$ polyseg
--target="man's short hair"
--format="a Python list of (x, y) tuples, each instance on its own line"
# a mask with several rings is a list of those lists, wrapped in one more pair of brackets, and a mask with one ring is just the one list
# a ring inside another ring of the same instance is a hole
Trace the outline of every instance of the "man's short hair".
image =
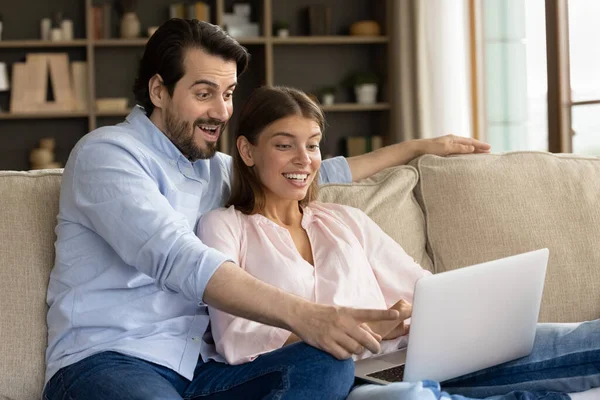
[(237, 75), (240, 76), (247, 68), (250, 56), (247, 50), (218, 26), (202, 21), (173, 18), (161, 25), (148, 41), (139, 65), (138, 74), (133, 87), (133, 92), (137, 103), (143, 107), (148, 116), (153, 112), (154, 106), (151, 101), (148, 88), (150, 79), (158, 73), (161, 77), (169, 93), (172, 97), (176, 83), (185, 75), (184, 64), (185, 52), (189, 49), (194, 48), (201, 49), (209, 54), (220, 57), (227, 61), (236, 61)]

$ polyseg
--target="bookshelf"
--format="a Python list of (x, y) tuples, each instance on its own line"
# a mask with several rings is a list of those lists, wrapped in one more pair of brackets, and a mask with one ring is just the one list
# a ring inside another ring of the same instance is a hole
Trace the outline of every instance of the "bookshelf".
[[(212, 22), (222, 25), (224, 13), (231, 13), (234, 3), (249, 3), (252, 8), (252, 21), (260, 23), (260, 37), (242, 37), (237, 39), (251, 54), (250, 68), (241, 78), (234, 97), (235, 111), (239, 110), (252, 90), (262, 85), (282, 85), (293, 86), (316, 95), (321, 87), (337, 86), (336, 103), (322, 106), (328, 122), (322, 149), (324, 155), (341, 155), (343, 139), (348, 136), (382, 135), (388, 143), (394, 140), (391, 113), (397, 100), (390, 92), (389, 56), (393, 43), (389, 36), (391, 0), (354, 0), (350, 2), (338, 0), (248, 0), (244, 1), (224, 0), (205, 0), (211, 8)], [(98, 127), (121, 122), (135, 104), (131, 90), (141, 55), (148, 38), (124, 39), (116, 38), (94, 39), (92, 6), (102, 4), (102, 0), (57, 0), (50, 5), (42, 0), (33, 0), (30, 8), (36, 8), (35, 12), (24, 12), (17, 3), (3, 11), (5, 21), (19, 21), (18, 26), (5, 23), (4, 40), (0, 41), (0, 62), (7, 62), (10, 72), (12, 63), (24, 60), (26, 54), (34, 52), (67, 52), (70, 61), (87, 61), (88, 104), (93, 106), (86, 111), (9, 113), (10, 93), (0, 93), (0, 141), (10, 145), (0, 146), (0, 169), (29, 169), (28, 152), (37, 145), (40, 138), (55, 137), (57, 161), (65, 163), (71, 149), (82, 136)], [(340, 83), (349, 72), (368, 69), (376, 72), (380, 78), (378, 102), (374, 104), (356, 104), (351, 91)], [(74, 40), (55, 42), (38, 40), (40, 19), (51, 15), (55, 10), (68, 10), (67, 17), (74, 21)], [(307, 6), (317, 3), (331, 7), (331, 35), (309, 36), (303, 11)], [(168, 16), (169, 5), (178, 0), (147, 0), (138, 3), (137, 11), (144, 33), (148, 27), (160, 25)], [(381, 36), (349, 36), (348, 31), (349, 24), (362, 19), (377, 20), (382, 30)], [(108, 97), (128, 97), (129, 109), (115, 111), (97, 111), (94, 106), (96, 99)], [(280, 20), (289, 20), (290, 37), (276, 37), (272, 31), (273, 23)], [(228, 152), (231, 145), (230, 132), (237, 122), (237, 112), (233, 114), (229, 131), (221, 140), (220, 150)], [(117, 32), (118, 20), (113, 12), (112, 31)]]

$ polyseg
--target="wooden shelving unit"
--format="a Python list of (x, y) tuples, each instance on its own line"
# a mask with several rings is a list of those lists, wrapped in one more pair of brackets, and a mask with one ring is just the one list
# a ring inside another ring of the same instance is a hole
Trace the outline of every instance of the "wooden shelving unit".
[(350, 36), (291, 36), (293, 37), (281, 38), (275, 37), (271, 39), (271, 43), (279, 45), (290, 45), (299, 44), (314, 45), (337, 44), (368, 44), (387, 43), (390, 39), (385, 36), (374, 37)]
[(10, 119), (14, 120), (25, 119), (45, 119), (82, 118), (86, 118), (89, 116), (89, 112), (85, 111), (70, 111), (66, 112), (41, 112), (19, 113), (0, 112), (0, 120)]
[(0, 49), (13, 48), (17, 49), (22, 48), (50, 48), (81, 47), (85, 47), (88, 42), (86, 39), (75, 39), (77, 40), (63, 41), (53, 41), (31, 40), (8, 40), (0, 41)]
[[(247, 47), (252, 56), (249, 70), (241, 77), (234, 101), (238, 111), (253, 88), (263, 85), (283, 85), (297, 87), (309, 93), (318, 93), (320, 87), (335, 85), (339, 88), (335, 104), (321, 107), (328, 117), (328, 129), (325, 136), (329, 147), (324, 153), (339, 154), (336, 143), (343, 136), (370, 133), (387, 136), (394, 128), (389, 114), (397, 101), (387, 88), (392, 77), (389, 73), (389, 56), (392, 44), (389, 17), (392, 0), (354, 0), (347, 4), (347, 11), (336, 13), (335, 7), (340, 4), (333, 0), (316, 0), (332, 7), (332, 36), (307, 36), (298, 22), (290, 24), (290, 37), (274, 37), (271, 28), (274, 22), (283, 18), (293, 19), (308, 3), (304, 0), (206, 0), (215, 12), (217, 23), (222, 23), (224, 12), (231, 12), (232, 3), (249, 1), (253, 8), (252, 20), (260, 23), (262, 36), (237, 38), (238, 42)], [(131, 90), (139, 58), (149, 38), (127, 39), (93, 39), (92, 7), (97, 0), (81, 0), (79, 28), (75, 40), (54, 42), (28, 39), (0, 41), (0, 61), (5, 61), (3, 54), (10, 53), (13, 58), (7, 63), (18, 61), (14, 55), (18, 52), (23, 56), (29, 52), (67, 52), (72, 60), (88, 61), (88, 104), (95, 105), (96, 98), (129, 96), (129, 107), (133, 105)], [(131, 110), (97, 112), (93, 106), (87, 111), (77, 111), (54, 113), (29, 113), (13, 114), (6, 111), (8, 103), (0, 94), (0, 136), (13, 126), (22, 126), (21, 131), (35, 132), (35, 137), (52, 136), (56, 130), (64, 131), (63, 136), (72, 136), (71, 146), (86, 133), (100, 126), (121, 121)], [(357, 69), (375, 69), (382, 79), (378, 103), (365, 105), (355, 103), (351, 92), (340, 85), (345, 74)], [(362, 19), (377, 19), (382, 27), (382, 36), (352, 36), (341, 34), (341, 28), (348, 26), (350, 22)], [(153, 9), (162, 8), (166, 11), (170, 2), (166, 0), (147, 0), (138, 10), (138, 16), (149, 25), (161, 25)], [(72, 0), (57, 0), (53, 8), (70, 7)], [(224, 135), (220, 150), (229, 150), (230, 138)], [(61, 161), (65, 161), (70, 148), (66, 148)], [(236, 125), (235, 112), (229, 127)], [(39, 25), (39, 21), (31, 21), (27, 23)], [(8, 168), (0, 162), (0, 169)], [(34, 0), (44, 4), (45, 0)], [(0, 140), (6, 140), (6, 133)], [(142, 33), (147, 27), (143, 24)], [(22, 136), (28, 133), (16, 133)]]

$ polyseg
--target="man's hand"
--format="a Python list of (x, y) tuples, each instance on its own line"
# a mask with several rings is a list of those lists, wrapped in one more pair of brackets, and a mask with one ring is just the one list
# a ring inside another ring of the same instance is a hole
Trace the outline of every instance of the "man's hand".
[(410, 318), (412, 311), (412, 305), (404, 300), (400, 300), (389, 308), (399, 311), (400, 315), (399, 320), (393, 321), (382, 321), (372, 322), (368, 324), (373, 331), (381, 336), (383, 340), (392, 340), (409, 333), (409, 325), (405, 323), (406, 319)]
[(306, 302), (297, 309), (296, 316), (289, 324), (293, 332), (304, 341), (311, 345), (329, 353), (338, 359), (347, 359), (353, 354), (361, 354), (366, 348), (373, 353), (379, 353), (381, 336), (370, 329), (370, 323), (385, 321), (391, 321), (394, 325), (398, 324), (399, 313), (396, 309), (379, 310), (355, 309), (351, 308), (325, 305)]
[(370, 153), (348, 158), (347, 160), (352, 176), (353, 181), (357, 181), (368, 177), (386, 168), (405, 164), (413, 159), (425, 154), (432, 154), (440, 156), (445, 156), (453, 154), (488, 153), (492, 147), (488, 144), (475, 139), (450, 135), (428, 139), (411, 140), (390, 145), (379, 149)]
[(420, 139), (416, 141), (420, 143), (420, 154), (432, 154), (442, 156), (446, 156), (454, 154), (488, 153), (492, 147), (488, 144), (472, 138), (455, 136), (456, 135), (447, 135), (445, 136), (429, 139)]

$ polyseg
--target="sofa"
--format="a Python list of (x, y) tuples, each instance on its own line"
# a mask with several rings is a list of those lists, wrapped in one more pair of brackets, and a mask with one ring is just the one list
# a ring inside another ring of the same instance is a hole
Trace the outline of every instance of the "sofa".
[[(600, 318), (600, 158), (532, 152), (514, 153), (440, 157), (429, 155), (419, 157), (406, 166), (390, 168), (370, 178), (354, 184), (329, 184), (321, 187), (320, 200), (342, 203), (363, 209), (421, 265), (437, 273), (544, 247), (550, 248), (550, 257), (539, 321), (573, 322)], [(0, 171), (0, 363), (0, 399), (29, 400), (40, 398), (44, 377), (44, 357), (47, 340), (46, 313), (46, 289), (54, 258), (55, 227), (62, 170)], [(593, 390), (590, 398), (600, 398), (600, 391)]]

